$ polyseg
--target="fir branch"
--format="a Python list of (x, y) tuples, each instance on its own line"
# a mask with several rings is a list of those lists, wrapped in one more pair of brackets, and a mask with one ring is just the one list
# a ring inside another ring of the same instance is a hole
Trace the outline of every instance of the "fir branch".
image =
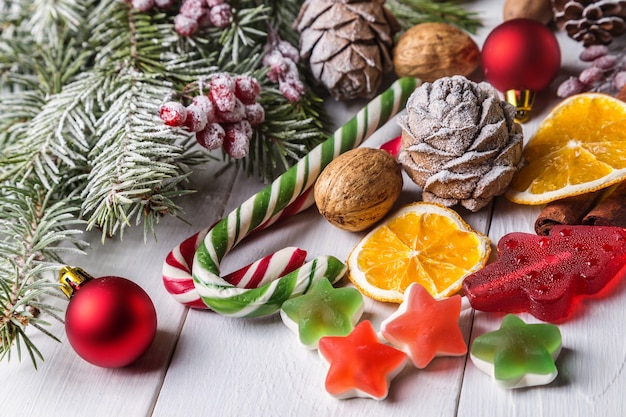
[[(249, 56), (249, 49), (255, 49), (262, 48), (267, 36), (265, 29), (267, 23), (270, 18), (270, 9), (262, 5), (257, 7), (238, 10), (234, 15), (232, 24), (225, 30), (221, 34), (219, 42), (222, 46), (218, 61), (218, 65), (226, 65), (229, 61), (235, 64), (239, 64), (243, 58)], [(247, 53), (242, 54), (243, 50)]]
[(36, 42), (41, 43), (45, 41), (54, 45), (58, 44), (59, 40), (63, 38), (63, 34), (58, 31), (68, 29), (73, 32), (78, 32), (83, 28), (86, 6), (83, 1), (71, 0), (32, 0), (30, 7), (30, 18), (23, 23), (28, 27)]
[(443, 22), (453, 24), (471, 33), (475, 34), (482, 25), (477, 13), (465, 10), (457, 4), (459, 2), (454, 0), (446, 1), (420, 0), (387, 0), (386, 5), (399, 22), (403, 29), (407, 29), (415, 25), (426, 22)]
[(0, 163), (0, 181), (11, 179), (22, 181), (33, 175), (37, 176), (39, 182), (51, 189), (52, 184), (60, 182), (61, 164), (74, 169), (80, 164), (85, 164), (85, 153), (89, 149), (88, 136), (94, 129), (93, 115), (84, 109), (94, 108), (93, 97), (101, 87), (100, 79), (87, 73), (74, 82), (65, 85), (60, 93), (52, 95), (29, 122), (20, 141), (4, 151)]
[(0, 215), (0, 260), (0, 309), (3, 313), (0, 317), (0, 361), (6, 356), (9, 360), (14, 347), (17, 351), (18, 360), (21, 360), (22, 348), (25, 348), (34, 366), (37, 367), (37, 360), (44, 360), (41, 352), (35, 347), (27, 333), (27, 328), (31, 326), (58, 341), (56, 337), (44, 328), (50, 324), (43, 319), (42, 313), (62, 322), (57, 313), (60, 309), (47, 301), (43, 296), (52, 292), (59, 286), (48, 279), (49, 275), (59, 270), (62, 253), (83, 253), (82, 249), (86, 244), (77, 237), (83, 232), (75, 227), (83, 223), (75, 217), (78, 211), (75, 195), (59, 200), (55, 188), (46, 192), (40, 184), (30, 183), (22, 187), (3, 187), (0, 191), (0, 203), (3, 209)]
[(88, 227), (101, 227), (103, 232), (103, 239), (108, 235), (114, 235), (118, 232), (122, 233), (125, 227), (132, 225), (131, 216), (136, 216), (135, 224), (139, 224), (144, 216), (150, 218), (144, 225), (148, 227), (164, 214), (176, 214), (180, 210), (173, 200), (160, 192), (167, 190), (169, 196), (174, 197), (186, 191), (174, 192), (171, 185), (179, 184), (186, 176), (176, 163), (184, 150), (175, 143), (183, 141), (187, 135), (180, 131), (166, 129), (158, 115), (158, 106), (161, 100), (170, 90), (150, 81), (144, 74), (128, 70), (114, 76), (107, 85), (107, 90), (114, 90), (116, 95), (106, 98), (108, 110), (98, 120), (95, 136), (100, 138), (91, 150), (90, 158), (92, 165), (84, 195), (83, 214), (89, 218)]

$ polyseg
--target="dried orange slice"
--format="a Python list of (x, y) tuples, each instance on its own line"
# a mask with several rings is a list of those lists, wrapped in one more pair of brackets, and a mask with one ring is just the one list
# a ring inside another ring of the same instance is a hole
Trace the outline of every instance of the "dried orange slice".
[(626, 179), (626, 103), (611, 96), (598, 93), (583, 93), (567, 98), (555, 107), (540, 125), (536, 133), (530, 139), (523, 152), (527, 165), (515, 175), (506, 194), (507, 198), (515, 203), (533, 205), (543, 204), (552, 201), (601, 189)]
[(365, 236), (349, 255), (347, 262), (349, 279), (365, 295), (380, 301), (401, 303), (404, 292), (411, 283), (416, 282), (423, 286), (436, 298), (446, 297), (458, 292), (465, 276), (485, 266), (491, 250), (489, 238), (483, 234), (473, 231), (454, 210), (432, 203), (418, 202), (404, 207)]

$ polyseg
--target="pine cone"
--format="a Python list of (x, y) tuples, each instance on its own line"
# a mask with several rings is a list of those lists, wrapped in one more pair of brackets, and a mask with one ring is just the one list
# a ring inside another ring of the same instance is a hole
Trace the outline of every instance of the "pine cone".
[(432, 83), (425, 83), (416, 89), (407, 102), (407, 114), (397, 118), (402, 130), (402, 149), (398, 159), (413, 181), (423, 188), (423, 201), (438, 203), (449, 207), (459, 204), (472, 211), (476, 211), (487, 205), (494, 197), (505, 192), (513, 176), (523, 165), (522, 153), (523, 135), (521, 126), (514, 122), (515, 107), (499, 98), (497, 91), (488, 83), (477, 84), (461, 76), (441, 78)]
[(399, 30), (399, 25), (391, 13), (384, 6), (385, 0), (306, 0), (302, 6), (294, 26), (300, 33), (300, 54), (303, 59), (308, 60), (314, 79), (325, 86), (336, 100), (349, 100), (357, 98), (371, 98), (376, 94), (385, 73), (393, 69), (391, 54), (393, 43), (393, 34)]
[(615, 36), (623, 34), (626, 30), (626, 1), (590, 0), (573, 1), (569, 0), (552, 0), (554, 13), (554, 19), (558, 28), (567, 32), (568, 36), (586, 46), (597, 44), (609, 44)]

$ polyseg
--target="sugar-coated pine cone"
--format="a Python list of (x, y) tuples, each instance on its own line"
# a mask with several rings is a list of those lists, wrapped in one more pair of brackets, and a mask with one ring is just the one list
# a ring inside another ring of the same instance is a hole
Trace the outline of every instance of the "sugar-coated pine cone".
[(475, 83), (461, 76), (441, 78), (432, 83), (425, 83), (416, 89), (407, 102), (407, 114), (398, 118), (398, 123), (402, 128), (402, 147), (398, 160), (415, 183), (423, 188), (423, 201), (438, 203), (449, 207), (459, 204), (472, 211), (477, 211), (485, 206), (496, 196), (505, 192), (513, 177), (523, 164), (522, 152), (523, 135), (521, 126), (514, 121), (515, 107), (499, 98), (497, 91), (487, 83)]
[(303, 4), (294, 26), (300, 33), (300, 56), (308, 62), (314, 79), (323, 85), (336, 100), (349, 100), (357, 98), (371, 98), (377, 93), (382, 81), (383, 75), (393, 69), (391, 54), (394, 33), (399, 30), (398, 22), (384, 5), (385, 0), (306, 0)]
[(609, 1), (605, 0), (552, 0), (554, 15), (554, 20), (558, 28), (567, 32), (568, 36), (586, 46), (611, 43), (613, 38), (626, 32), (626, 0)]

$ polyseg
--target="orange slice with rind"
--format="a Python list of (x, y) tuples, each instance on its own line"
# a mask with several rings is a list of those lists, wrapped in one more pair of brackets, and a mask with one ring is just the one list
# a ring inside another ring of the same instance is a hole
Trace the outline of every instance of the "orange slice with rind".
[(626, 103), (614, 97), (599, 93), (582, 93), (565, 99), (553, 109), (540, 125), (536, 132), (529, 140), (523, 151), (527, 163), (514, 177), (505, 195), (510, 200), (518, 204), (537, 205), (572, 196), (587, 193), (608, 187), (626, 179)]
[(412, 282), (416, 282), (425, 287), (434, 298), (443, 298), (455, 294), (460, 288), (465, 277), (483, 267), (487, 262), (491, 249), (491, 243), (488, 237), (474, 230), (452, 209), (433, 203), (418, 202), (405, 206), (367, 234), (350, 253), (347, 262), (349, 279), (365, 295), (379, 301), (401, 303), (404, 298), (404, 292)]

